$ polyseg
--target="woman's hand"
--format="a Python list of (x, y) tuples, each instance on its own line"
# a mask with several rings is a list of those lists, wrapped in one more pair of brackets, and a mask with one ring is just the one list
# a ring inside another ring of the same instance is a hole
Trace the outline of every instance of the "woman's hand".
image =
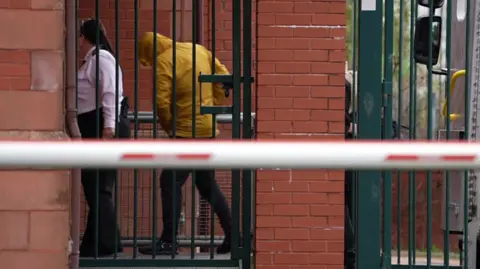
[(115, 133), (114, 128), (105, 128), (103, 129), (103, 133), (102, 135), (103, 139), (110, 139), (114, 138)]
[(351, 134), (356, 133), (357, 133), (357, 124), (350, 123), (349, 130), (348, 128), (348, 133), (353, 133)]

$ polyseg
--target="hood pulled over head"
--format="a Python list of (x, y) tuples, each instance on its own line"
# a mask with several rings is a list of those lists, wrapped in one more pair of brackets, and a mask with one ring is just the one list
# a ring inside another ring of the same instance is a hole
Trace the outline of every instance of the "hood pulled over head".
[[(172, 40), (169, 38), (160, 34), (151, 32), (146, 32), (140, 37), (139, 42), (139, 54), (140, 64), (150, 66), (155, 62), (156, 57), (157, 56), (166, 50), (172, 47)], [(156, 48), (154, 48), (154, 42), (156, 42)], [(156, 55), (154, 53), (154, 49), (156, 49)]]

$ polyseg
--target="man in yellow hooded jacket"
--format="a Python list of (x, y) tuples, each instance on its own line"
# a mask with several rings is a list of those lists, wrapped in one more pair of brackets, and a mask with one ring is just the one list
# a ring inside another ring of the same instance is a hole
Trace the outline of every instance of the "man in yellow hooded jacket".
[[(173, 63), (173, 42), (170, 38), (151, 32), (147, 32), (139, 39), (139, 56), (141, 64), (147, 66), (156, 65), (157, 92), (156, 101), (159, 122), (162, 128), (169, 136), (181, 139), (198, 138), (213, 138), (218, 132), (212, 121), (212, 115), (200, 115), (200, 105), (205, 106), (221, 105), (226, 97), (225, 91), (222, 85), (207, 83), (200, 85), (198, 81), (198, 74), (212, 74), (212, 69), (217, 74), (229, 74), (226, 68), (217, 58), (213, 61), (211, 52), (202, 46), (190, 43), (176, 42), (175, 46), (176, 56), (176, 64)], [(186, 169), (178, 170), (164, 169), (160, 177), (160, 186), (161, 190), (163, 231), (155, 247), (155, 253), (168, 255), (178, 250), (173, 248), (172, 243), (176, 238), (176, 234), (173, 234), (173, 227), (177, 232), (180, 215), (181, 199), (181, 189), (192, 170)], [(225, 240), (217, 249), (217, 253), (222, 254), (230, 252), (231, 246), (232, 220), (229, 206), (214, 177), (214, 170), (195, 170), (196, 178), (195, 184), (201, 196), (211, 204), (225, 233)], [(152, 245), (138, 249), (142, 254), (152, 254), (153, 250)], [(195, 121), (192, 120), (193, 98), (196, 106)], [(193, 51), (194, 47), (196, 52), (195, 68), (193, 68)], [(196, 97), (192, 98), (193, 87), (195, 87)], [(175, 196), (175, 213), (172, 203)], [(176, 89), (173, 89), (173, 81), (176, 81)], [(176, 118), (172, 119), (174, 109), (176, 113)], [(176, 71), (174, 78), (173, 73), (174, 66)], [(193, 133), (193, 124), (195, 124), (195, 132)], [(197, 74), (193, 77), (193, 71)]]

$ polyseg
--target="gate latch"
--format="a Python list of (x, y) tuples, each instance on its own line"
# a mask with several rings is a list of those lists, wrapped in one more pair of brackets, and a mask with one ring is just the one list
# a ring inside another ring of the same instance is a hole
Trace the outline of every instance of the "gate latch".
[[(216, 74), (210, 75), (204, 75), (200, 74), (198, 77), (198, 82), (203, 83), (213, 83), (211, 84), (217, 83), (221, 83), (222, 87), (225, 91), (225, 96), (229, 98), (229, 91), (234, 88), (233, 87), (233, 75), (220, 75)], [(240, 83), (245, 83), (245, 81), (244, 77), (240, 77)], [(254, 81), (253, 76), (250, 81), (247, 83), (253, 83)]]
[[(233, 75), (229, 74), (230, 75), (221, 75), (217, 74), (209, 75), (203, 75), (200, 73), (198, 77), (198, 81), (200, 84), (200, 100), (202, 100), (202, 92), (201, 88), (202, 83), (213, 83), (211, 84), (221, 83), (226, 97), (230, 97), (230, 90), (236, 90), (233, 87)], [(200, 106), (200, 114), (232, 114), (232, 106)], [(244, 83), (244, 79), (242, 76), (240, 79), (240, 83)], [(253, 77), (250, 82), (251, 84), (253, 81)]]
[[(229, 92), (231, 88), (233, 88), (233, 75), (203, 75), (200, 73), (198, 77), (198, 81), (200, 84), (200, 100), (203, 100), (202, 95), (202, 83), (210, 83), (214, 84), (217, 83), (221, 83), (223, 88), (225, 92), (225, 96), (229, 98)], [(233, 111), (232, 106), (202, 106), (202, 102), (200, 102), (200, 114), (204, 115), (205, 114), (217, 115), (218, 114), (232, 114)]]

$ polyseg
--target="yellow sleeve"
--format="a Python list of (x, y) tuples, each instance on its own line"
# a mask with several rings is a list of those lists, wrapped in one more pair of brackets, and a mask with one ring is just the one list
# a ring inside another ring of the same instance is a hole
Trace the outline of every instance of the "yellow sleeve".
[(167, 134), (171, 135), (172, 115), (171, 107), (172, 93), (172, 72), (171, 63), (161, 59), (158, 59), (157, 64), (157, 71), (156, 69), (157, 77), (157, 93), (156, 95), (157, 113), (160, 125)]
[[(213, 88), (213, 99), (214, 105), (222, 105), (226, 97), (225, 96), (225, 90), (223, 89), (223, 85), (220, 83), (216, 83)], [(224, 75), (228, 75), (229, 73), (228, 69), (216, 58), (215, 59), (215, 74)], [(210, 52), (210, 54), (210, 59), (212, 56)]]

